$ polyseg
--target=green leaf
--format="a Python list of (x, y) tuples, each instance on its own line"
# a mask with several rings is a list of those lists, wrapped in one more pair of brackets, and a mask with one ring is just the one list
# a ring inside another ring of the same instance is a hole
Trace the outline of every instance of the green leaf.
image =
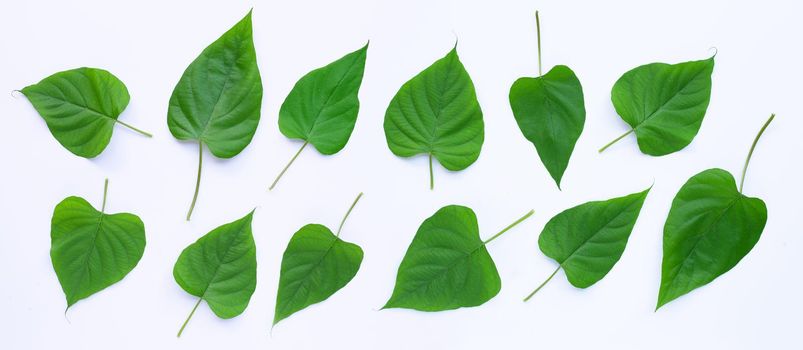
[(254, 135), (259, 121), (263, 90), (252, 36), (251, 11), (244, 18), (209, 46), (187, 67), (175, 88), (170, 99), (167, 119), (169, 128), (173, 136), (180, 140), (190, 140), (197, 141), (199, 145), (199, 162), (195, 193), (186, 220), (190, 219), (198, 194), (200, 179), (203, 148), (205, 144), (214, 156), (221, 158), (232, 158), (241, 152), (251, 141)]
[(186, 292), (199, 298), (197, 303), (179, 331), (179, 337), (200, 303), (205, 300), (211, 309), (218, 317), (226, 319), (240, 315), (246, 308), (256, 287), (256, 250), (251, 227), (253, 211), (243, 218), (216, 228), (183, 250), (174, 267), (173, 274), (176, 281)]
[(714, 66), (714, 57), (705, 60), (686, 62), (672, 65), (663, 63), (654, 63), (641, 66), (625, 73), (614, 85), (611, 95), (612, 101), (617, 112), (632, 129), (602, 148), (600, 152), (631, 133), (635, 133), (640, 150), (644, 153), (655, 156), (661, 156), (681, 150), (689, 144), (698, 132), (709, 104), (711, 92), (711, 77)]
[(536, 13), (539, 61), (539, 77), (532, 78), (526, 77), (517, 79), (511, 87), (509, 95), (510, 104), (517, 123), (525, 138), (534, 144), (542, 162), (559, 188), (562, 177), (567, 167), (575, 145), (583, 130), (585, 119), (584, 97), (580, 81), (569, 67), (561, 65), (555, 66), (545, 75), (541, 75), (540, 23), (538, 12)]
[(271, 190), (309, 142), (321, 153), (327, 155), (335, 154), (345, 147), (355, 126), (359, 108), (358, 92), (362, 82), (368, 46), (367, 45), (323, 67), (313, 70), (301, 78), (294, 86), (282, 105), (279, 114), (279, 129), (286, 137), (305, 141), (298, 152), (276, 178), (270, 187)]
[(623, 253), (646, 197), (650, 189), (644, 191), (603, 201), (588, 202), (566, 210), (553, 217), (545, 226), (539, 237), (539, 247), (544, 254), (558, 262), (559, 266), (552, 275), (525, 299), (526, 302), (545, 285), (561, 268), (565, 270), (567, 278), (572, 285), (578, 288), (587, 288), (599, 281), (612, 269)]
[(105, 182), (102, 210), (98, 211), (84, 199), (79, 197), (69, 197), (60, 202), (54, 209), (51, 226), (51, 258), (53, 266), (66, 297), (68, 308), (80, 300), (88, 297), (123, 279), (137, 264), (142, 257), (146, 243), (143, 222), (135, 215), (127, 213), (105, 214), (105, 208), (108, 180)]
[(463, 170), (475, 162), (479, 155), (484, 139), (484, 125), (481, 111), (471, 79), (459, 59), (455, 46), (447, 55), (430, 66), (403, 85), (391, 101), (384, 118), (384, 128), (389, 149), (396, 155), (402, 157), (410, 157), (421, 154), (429, 154), (430, 188), (434, 187), (432, 164), (432, 157), (436, 159), (447, 169), (453, 171)]
[(490, 238), (484, 241), (480, 239), (476, 216), (470, 208), (454, 205), (442, 208), (429, 218), (425, 220), (419, 228), (399, 267), (395, 286), (391, 297), (383, 308), (405, 308), (423, 311), (440, 311), (481, 305), (495, 296), (501, 288), (501, 281), (495, 265), (485, 245), (533, 214), (532, 211)]
[(127, 88), (117, 77), (102, 69), (82, 67), (53, 74), (36, 84), (25, 87), (21, 90), (44, 120), (52, 134), (60, 144), (75, 155), (86, 158), (93, 158), (100, 154), (109, 143), (113, 132), (114, 123), (118, 123), (146, 136), (152, 136), (117, 119), (129, 103), (130, 98)]
[[(767, 220), (767, 207), (761, 199), (748, 197), (741, 193), (741, 186), (737, 189), (734, 177), (725, 170), (713, 168), (701, 172), (691, 177), (681, 188), (674, 199), (664, 227), (662, 275), (657, 305), (656, 309), (677, 298), (697, 288), (707, 284), (733, 268), (742, 258), (748, 254), (759, 240)], [(744, 168), (741, 184), (744, 184), (744, 178), (751, 155), (759, 138), (774, 117), (773, 114), (762, 128), (752, 146)]]
[(326, 227), (318, 224), (310, 224), (303, 227), (293, 235), (283, 255), (273, 325), (293, 314), (311, 305), (325, 300), (349, 283), (359, 270), (363, 257), (363, 251), (358, 245), (344, 241), (338, 237), (344, 222), (362, 195), (361, 192), (344, 217), (336, 235)]

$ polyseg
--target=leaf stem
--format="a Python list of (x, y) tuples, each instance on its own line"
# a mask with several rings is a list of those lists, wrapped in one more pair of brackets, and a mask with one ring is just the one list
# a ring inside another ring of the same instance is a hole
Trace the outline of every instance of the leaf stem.
[(105, 211), (106, 202), (107, 196), (108, 185), (109, 181), (108, 178), (106, 178), (104, 184), (104, 189), (103, 196), (101, 213), (104, 213)]
[(177, 332), (177, 337), (180, 337), (188, 323), (194, 314), (196, 310), (199, 306), (203, 298), (199, 298), (197, 302), (191, 311), (187, 318), (182, 325), (178, 333)]
[(625, 137), (634, 132), (634, 129), (630, 129), (630, 130), (618, 137), (601, 148), (598, 152), (601, 153), (612, 145), (614, 144)]
[(434, 190), (434, 182), (433, 163), (433, 158), (432, 153), (429, 153), (429, 165), (430, 185), (430, 189), (433, 190)]
[(153, 135), (152, 134), (139, 129), (128, 124), (119, 120), (115, 119), (116, 122), (130, 129), (143, 135), (147, 137), (152, 138)]
[(279, 174), (269, 188), (269, 191), (273, 189), (276, 185), (280, 179), (285, 173), (304, 149), (310, 141), (305, 141), (303, 145), (301, 147)]
[(543, 282), (531, 293), (522, 301), (526, 302), (530, 299), (548, 283), (557, 273), (561, 268), (560, 264), (557, 269)]
[(747, 157), (744, 165), (739, 187), (739, 192), (741, 193), (743, 188), (746, 172), (753, 153), (758, 141), (766, 129), (773, 120), (775, 116), (774, 112), (765, 123), (759, 131), (754, 140), (752, 144)]
[(197, 200), (201, 179), (202, 162), (203, 148), (203, 143), (199, 140), (199, 156), (197, 176), (196, 184), (194, 193), (193, 197), (188, 213), (186, 217), (186, 221), (190, 221), (191, 216), (195, 206)]
[(336, 236), (339, 237), (339, 235), (343, 227), (346, 220), (349, 216), (353, 209), (355, 207), (357, 203), (363, 195), (363, 194), (364, 193), (360, 192), (351, 205), (341, 221), (337, 231)]
[(538, 68), (539, 76), (542, 76), (541, 49), (541, 45), (540, 26), (540, 22), (539, 13), (537, 10), (535, 13), (536, 22), (537, 38), (538, 60)]
[(534, 211), (535, 210), (531, 210), (523, 216), (518, 219), (514, 222), (506, 227), (502, 230), (493, 236), (489, 238), (483, 242), (483, 245), (485, 245), (492, 241), (514, 227), (528, 218), (533, 215)]

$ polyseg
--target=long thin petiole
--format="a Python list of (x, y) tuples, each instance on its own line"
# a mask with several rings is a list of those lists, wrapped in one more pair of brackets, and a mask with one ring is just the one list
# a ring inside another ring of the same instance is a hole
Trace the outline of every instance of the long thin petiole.
[(542, 76), (541, 49), (541, 43), (540, 26), (540, 22), (539, 13), (537, 10), (535, 13), (536, 22), (537, 38), (538, 60), (538, 68), (539, 76)]
[(609, 147), (625, 137), (634, 132), (634, 129), (630, 129), (630, 130), (618, 137), (601, 148), (598, 152), (601, 153)]
[(339, 235), (347, 218), (348, 218), (350, 214), (356, 205), (357, 203), (363, 195), (362, 191), (361, 193), (358, 194), (358, 195), (353, 202), (346, 213), (341, 221), (337, 231), (336, 236), (339, 237)]
[(187, 318), (182, 325), (178, 333), (177, 332), (177, 337), (180, 337), (188, 323), (192, 317), (203, 299), (204, 298), (199, 298), (198, 301), (193, 308)]
[(429, 165), (430, 185), (430, 189), (433, 190), (434, 190), (434, 182), (433, 163), (433, 158), (432, 153), (429, 153)]
[(557, 273), (561, 268), (560, 264), (557, 269), (543, 282), (531, 293), (522, 301), (526, 302), (530, 299), (548, 283)]
[(104, 184), (104, 190), (103, 194), (102, 207), (101, 211), (102, 213), (106, 211), (105, 210), (107, 195), (108, 184), (109, 182), (108, 178), (106, 178)]
[(269, 188), (269, 190), (272, 190), (276, 185), (280, 179), (285, 173), (304, 149), (308, 143), (310, 141), (305, 141), (303, 145), (301, 147), (279, 174)]
[(193, 211), (197, 200), (201, 179), (202, 162), (203, 148), (203, 143), (199, 141), (199, 156), (197, 176), (196, 184), (194, 193), (192, 201), (187, 215), (186, 220), (189, 221), (191, 217)]
[(529, 212), (511, 224), (506, 227), (502, 230), (493, 236), (489, 238), (483, 242), (483, 245), (487, 244), (503, 234), (528, 218), (533, 215), (534, 211), (535, 210), (530, 210)]
[(739, 187), (739, 192), (741, 193), (743, 188), (746, 172), (753, 153), (758, 141), (766, 129), (775, 117), (775, 114), (772, 114), (762, 127), (756, 136), (752, 144), (747, 157), (744, 165)]
[(115, 119), (116, 122), (130, 129), (143, 135), (147, 137), (152, 137), (152, 134), (149, 133), (132, 126), (126, 123), (119, 120)]

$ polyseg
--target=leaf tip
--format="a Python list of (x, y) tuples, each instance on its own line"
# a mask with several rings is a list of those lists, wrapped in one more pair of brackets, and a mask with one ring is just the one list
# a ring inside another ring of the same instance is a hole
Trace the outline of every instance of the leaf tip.
[(713, 50), (714, 51), (713, 55), (708, 59), (711, 60), (712, 60), (717, 56), (718, 52), (718, 48), (714, 46), (713, 45), (710, 49), (709, 47), (709, 51)]

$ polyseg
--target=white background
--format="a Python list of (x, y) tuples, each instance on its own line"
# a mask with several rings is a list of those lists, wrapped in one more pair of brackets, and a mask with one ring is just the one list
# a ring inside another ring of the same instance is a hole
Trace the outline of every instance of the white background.
[[(584, 348), (675, 349), (679, 348), (800, 349), (802, 240), (801, 231), (801, 92), (800, 5), (793, 1), (559, 1), (370, 0), (306, 1), (3, 1), (0, 17), (0, 113), (3, 131), (0, 146), (0, 349), (319, 349)], [(660, 277), (662, 227), (675, 192), (690, 176), (710, 167), (724, 167), (738, 177), (753, 136), (772, 111), (779, 114), (758, 145), (745, 183), (745, 193), (765, 200), (770, 215), (760, 242), (732, 272), (654, 312)], [(200, 197), (191, 223), (183, 220), (193, 191), (197, 163), (196, 145), (176, 141), (165, 126), (168, 99), (184, 68), (208, 45), (253, 7), (256, 48), (265, 90), (261, 123), (249, 148), (231, 160), (219, 160), (206, 153)], [(441, 206), (455, 203), (475, 209), (483, 237), (488, 237), (532, 208), (536, 215), (488, 246), (504, 282), (500, 295), (480, 307), (435, 313), (395, 310), (377, 311), (391, 294), (398, 264), (419, 224)], [(460, 56), (475, 84), (486, 123), (486, 140), (477, 163), (457, 174), (436, 167), (436, 191), (429, 191), (426, 158), (400, 159), (388, 151), (382, 127), (385, 108), (401, 84), (450, 50), (458, 36)], [(632, 135), (599, 155), (597, 149), (628, 129), (610, 104), (610, 87), (621, 74), (638, 65), (659, 61), (672, 63), (709, 57), (718, 48), (710, 107), (697, 137), (683, 151), (657, 158), (640, 154)], [(104, 177), (110, 178), (108, 212), (134, 212), (146, 222), (147, 246), (141, 262), (124, 280), (80, 302), (64, 314), (65, 300), (50, 262), (50, 220), (54, 206), (65, 197), (77, 194), (99, 207)], [(106, 68), (127, 84), (133, 99), (120, 119), (156, 135), (149, 140), (118, 125), (106, 151), (94, 160), (78, 159), (60, 146), (24, 97), (9, 94), (55, 72), (82, 66)], [(571, 286), (561, 271), (529, 304), (520, 301), (557, 266), (537, 249), (537, 237), (547, 219), (572, 205), (641, 191), (654, 183), (623, 256), (606, 278), (584, 291)], [(362, 46), (370, 38), (358, 123), (346, 148), (334, 156), (322, 156), (307, 148), (273, 192), (265, 189), (301, 144), (282, 137), (277, 128), (277, 110), (291, 87), (300, 76)], [(587, 122), (563, 181), (563, 191), (558, 191), (530, 144), (519, 132), (508, 104), (508, 90), (515, 78), (538, 73), (533, 11), (541, 9), (544, 72), (557, 63), (571, 66), (584, 84)], [(256, 206), (254, 232), (258, 250), (258, 285), (247, 310), (237, 318), (221, 321), (203, 304), (179, 340), (174, 335), (196, 301), (174, 282), (171, 270), (180, 250), (216, 226), (241, 217)], [(292, 233), (309, 222), (335, 226), (359, 191), (366, 192), (341, 234), (365, 249), (363, 266), (352, 282), (328, 300), (284, 320), (270, 333), (281, 255)]]

